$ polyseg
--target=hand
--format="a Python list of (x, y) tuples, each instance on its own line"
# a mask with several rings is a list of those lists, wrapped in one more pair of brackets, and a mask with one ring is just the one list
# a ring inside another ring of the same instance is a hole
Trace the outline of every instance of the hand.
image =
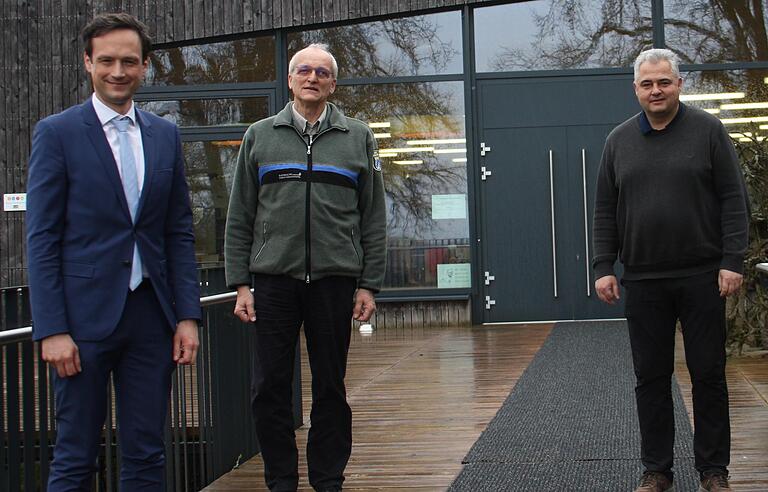
[(609, 304), (615, 304), (620, 298), (620, 292), (617, 280), (614, 275), (608, 275), (595, 280), (595, 289), (600, 300)]
[(243, 322), (256, 322), (256, 317), (254, 307), (254, 302), (253, 295), (247, 285), (242, 285), (237, 287), (237, 298), (234, 310), (234, 314)]
[(726, 297), (737, 292), (741, 287), (743, 280), (743, 275), (724, 269), (720, 269), (718, 278), (719, 292), (721, 297)]
[(373, 292), (367, 289), (359, 288), (355, 293), (354, 300), (353, 319), (364, 322), (370, 320), (370, 319), (376, 310), (376, 305)]
[(180, 321), (177, 325), (173, 340), (173, 361), (180, 365), (188, 365), (195, 361), (199, 344), (197, 320), (189, 319)]
[(64, 378), (76, 375), (82, 371), (78, 348), (71, 337), (68, 333), (63, 333), (47, 337), (42, 340), (42, 359), (55, 367), (59, 377)]

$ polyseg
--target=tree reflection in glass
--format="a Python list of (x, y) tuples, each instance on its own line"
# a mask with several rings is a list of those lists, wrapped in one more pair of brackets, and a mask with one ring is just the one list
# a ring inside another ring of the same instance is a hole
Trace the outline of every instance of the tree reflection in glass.
[(213, 84), (274, 81), (276, 78), (274, 36), (265, 36), (238, 40), (156, 50), (150, 53), (150, 62), (145, 81), (146, 85), (164, 85)]
[(466, 168), (467, 154), (465, 135), (463, 100), (463, 84), (459, 82), (436, 82), (431, 83), (389, 84), (361, 86), (339, 86), (333, 99), (348, 116), (356, 117), (370, 124), (377, 139), (384, 174), (388, 211), (389, 266), (385, 283), (387, 287), (418, 287), (437, 286), (437, 265), (441, 263), (469, 263), (468, 224), (466, 212), (447, 218), (434, 218), (440, 214), (432, 208), (435, 195), (467, 196)]
[(664, 5), (665, 40), (668, 47), (678, 53), (684, 63), (722, 63), (744, 61), (768, 61), (768, 38), (766, 34), (766, 4), (761, 0), (746, 1), (740, 0), (665, 0)]
[(335, 56), (339, 66), (339, 78), (384, 77), (390, 76), (427, 75), (450, 73), (462, 74), (461, 37), (461, 21), (459, 11), (387, 20), (292, 33), (288, 37), (288, 59), (300, 49), (312, 43), (324, 43)]
[[(435, 219), (432, 208), (434, 195), (457, 195), (466, 198), (466, 151), (463, 98), (463, 82), (436, 82), (363, 85), (339, 85), (331, 99), (348, 116), (355, 117), (371, 124), (379, 146), (387, 196), (389, 257), (385, 286), (392, 288), (438, 287), (437, 265), (444, 263), (469, 263), (468, 222), (465, 210), (461, 217)], [(461, 21), (458, 11), (288, 34), (288, 57), (312, 42), (325, 43), (337, 59), (340, 79), (462, 73), (461, 40)], [(417, 144), (424, 140), (452, 142), (446, 143)]]
[(629, 66), (640, 51), (652, 47), (651, 1), (643, 0), (537, 0), (475, 9), (475, 27), (476, 65), (478, 71), (502, 71), (547, 70)]
[(268, 114), (269, 102), (267, 97), (255, 97), (253, 98), (232, 98), (190, 99), (154, 101), (146, 101), (138, 103), (141, 108), (171, 121), (183, 128), (194, 127), (219, 126), (247, 126)]
[[(156, 50), (150, 54), (150, 63), (145, 82), (150, 86), (214, 85), (219, 84), (272, 81), (276, 80), (274, 35), (253, 38)], [(231, 165), (236, 157), (239, 142), (206, 141), (185, 143), (184, 148), (194, 219), (198, 260), (202, 262), (220, 261), (223, 250), (223, 236), (230, 185), (226, 181), (233, 171), (226, 167)], [(246, 125), (270, 115), (267, 97), (244, 98), (188, 98), (180, 100), (148, 101), (140, 103), (142, 108), (155, 113), (178, 124), (183, 128), (214, 126)]]
[(222, 260), (225, 223), (232, 178), (240, 141), (228, 141), (184, 142), (183, 147), (186, 164), (186, 175), (189, 186), (195, 232), (195, 246), (198, 263), (217, 263)]

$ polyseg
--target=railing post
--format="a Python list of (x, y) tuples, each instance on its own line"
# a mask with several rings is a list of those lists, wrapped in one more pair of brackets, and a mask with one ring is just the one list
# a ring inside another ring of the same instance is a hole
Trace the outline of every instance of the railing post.
[[(47, 363), (42, 358), (42, 350), (40, 345), (36, 344), (38, 382), (39, 426), (40, 471), (40, 480), (41, 490), (46, 490), (48, 481), (50, 456), (49, 455), (49, 383), (49, 371)], [(0, 395), (2, 391), (0, 388)]]
[[(9, 475), (10, 477), (10, 466), (6, 466), (7, 459), (6, 452), (10, 429), (10, 425), (7, 430), (4, 425), (5, 419), (1, 417), (5, 414), (4, 395), (6, 395), (5, 386), (5, 368), (7, 363), (6, 352), (6, 348), (0, 345), (0, 471), (3, 471), (0, 475), (0, 492), (10, 492)], [(3, 315), (2, 305), (0, 305), (0, 315)]]

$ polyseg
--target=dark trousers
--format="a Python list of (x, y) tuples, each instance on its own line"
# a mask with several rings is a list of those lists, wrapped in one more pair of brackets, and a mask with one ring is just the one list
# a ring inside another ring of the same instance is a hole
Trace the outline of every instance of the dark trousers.
[(74, 341), (78, 346), (82, 372), (69, 378), (54, 377), (56, 405), (57, 436), (47, 490), (53, 492), (90, 490), (106, 414), (107, 394), (110, 372), (114, 379), (118, 424), (118, 437), (121, 455), (120, 491), (165, 491), (164, 431), (172, 372), (175, 366), (172, 360), (172, 332), (149, 281), (145, 280), (135, 292), (129, 292), (123, 314), (114, 332), (103, 341)]
[(717, 271), (684, 278), (624, 281), (627, 317), (636, 378), (636, 397), (642, 444), (642, 461), (647, 470), (662, 472), (672, 477), (674, 431), (673, 406), (671, 391), (671, 378), (674, 368), (675, 325), (678, 318), (681, 323), (687, 364), (692, 383), (695, 434), (694, 439), (695, 466), (701, 475), (713, 473), (727, 473), (730, 450), (730, 429), (728, 395), (725, 374), (725, 341), (726, 335), (724, 299), (719, 296)]
[(330, 277), (308, 283), (288, 277), (256, 274), (253, 280), (256, 317), (252, 374), (252, 406), (257, 434), (265, 467), (265, 479), (271, 491), (296, 491), (298, 484), (298, 457), (292, 418), (292, 384), (295, 354), (300, 328), (303, 323), (312, 377), (312, 396), (311, 423), (307, 446), (307, 459), (310, 484), (316, 489), (343, 484), (343, 473), (351, 453), (352, 438), (351, 425), (351, 410), (346, 400), (345, 375), (351, 332), (351, 319), (356, 280), (349, 277)]

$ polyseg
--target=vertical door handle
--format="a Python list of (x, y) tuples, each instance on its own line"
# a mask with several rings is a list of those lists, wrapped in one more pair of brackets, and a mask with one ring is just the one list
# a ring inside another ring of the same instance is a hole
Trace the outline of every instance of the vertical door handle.
[(585, 255), (586, 291), (587, 297), (591, 296), (590, 265), (590, 251), (589, 244), (588, 219), (587, 185), (586, 168), (586, 152), (584, 148), (582, 148), (582, 171), (583, 193), (584, 226), (585, 248)]
[(553, 286), (554, 298), (558, 298), (557, 273), (556, 235), (555, 218), (554, 182), (553, 171), (553, 152), (550, 148), (549, 153), (549, 162), (550, 184), (550, 199), (551, 221), (552, 254), (553, 274)]

